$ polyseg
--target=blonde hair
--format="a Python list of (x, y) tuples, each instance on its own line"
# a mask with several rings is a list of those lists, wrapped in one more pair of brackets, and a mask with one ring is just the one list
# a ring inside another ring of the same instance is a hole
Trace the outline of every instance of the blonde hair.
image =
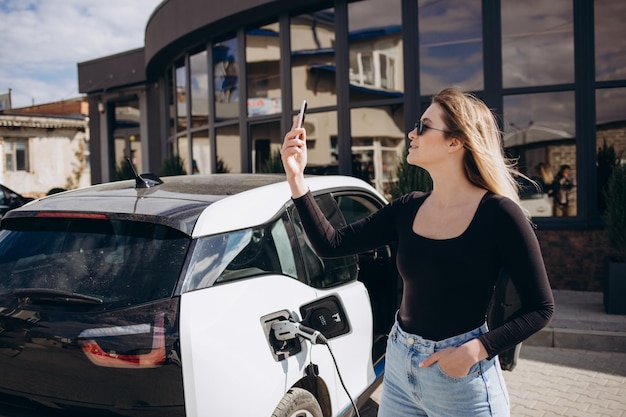
[(519, 186), (515, 178), (518, 174), (512, 161), (505, 157), (501, 137), (501, 133), (494, 115), (484, 102), (469, 93), (465, 93), (455, 88), (445, 88), (433, 97), (432, 102), (438, 104), (443, 110), (443, 120), (449, 131), (445, 136), (452, 137), (458, 137), (464, 141), (465, 154), (463, 163), (466, 175), (470, 182), (495, 194), (507, 197), (513, 201), (528, 215), (527, 211), (521, 205), (519, 195)]
[(549, 186), (554, 180), (554, 176), (550, 168), (550, 165), (544, 162), (540, 162), (537, 166), (537, 170), (539, 174), (541, 179), (544, 183), (545, 184)]

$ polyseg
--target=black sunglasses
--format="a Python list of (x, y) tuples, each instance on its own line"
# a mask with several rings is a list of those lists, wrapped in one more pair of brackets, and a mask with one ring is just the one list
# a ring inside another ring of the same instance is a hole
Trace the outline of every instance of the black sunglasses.
[(432, 127), (427, 125), (420, 119), (419, 121), (415, 123), (415, 129), (417, 129), (417, 131), (418, 135), (422, 135), (424, 131), (424, 130), (429, 129), (435, 130), (450, 134), (452, 132), (445, 130)]

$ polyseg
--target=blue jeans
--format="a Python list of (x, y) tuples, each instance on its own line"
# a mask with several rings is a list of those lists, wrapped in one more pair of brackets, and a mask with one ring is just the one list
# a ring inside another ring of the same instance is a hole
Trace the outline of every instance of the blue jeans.
[(435, 352), (450, 347), (456, 347), (488, 331), (486, 324), (467, 333), (436, 342), (403, 331), (396, 320), (390, 333), (387, 344), (385, 370), (381, 401), (378, 412), (378, 417), (412, 417), (417, 416), (440, 417), (509, 417), (510, 409), (508, 394), (497, 357), (480, 361), (473, 366), (467, 376), (459, 378), (449, 376), (442, 372), (438, 363), (426, 368), (419, 368), (418, 364)]

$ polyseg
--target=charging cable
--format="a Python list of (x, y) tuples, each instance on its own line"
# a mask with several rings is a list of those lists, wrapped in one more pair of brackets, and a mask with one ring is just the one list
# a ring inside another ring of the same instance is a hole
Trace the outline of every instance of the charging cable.
[(340, 381), (343, 388), (348, 397), (355, 412), (356, 417), (360, 417), (359, 411), (346, 386), (340, 373), (336, 359), (326, 337), (319, 331), (304, 325), (300, 323), (288, 320), (282, 320), (273, 323), (271, 327), (277, 340), (284, 341), (293, 339), (299, 336), (304, 338), (313, 344), (323, 344), (327, 347), (332, 359)]

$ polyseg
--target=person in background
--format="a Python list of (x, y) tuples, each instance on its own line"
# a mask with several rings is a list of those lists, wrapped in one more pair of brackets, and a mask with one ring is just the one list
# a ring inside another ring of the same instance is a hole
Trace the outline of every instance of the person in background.
[[(363, 252), (393, 242), (397, 242), (397, 265), (403, 281), (403, 294), (395, 322), (389, 334), (381, 400), (378, 413), (380, 417), (428, 416), (433, 417), (510, 416), (509, 399), (497, 357), (499, 353), (521, 342), (548, 324), (553, 312), (554, 302), (540, 248), (532, 225), (521, 206), (512, 167), (504, 157), (499, 129), (493, 114), (481, 100), (457, 89), (447, 88), (438, 93), (408, 136), (410, 143), (407, 161), (428, 171), (433, 181), (433, 190), (427, 193), (415, 191), (396, 199), (370, 216), (339, 229), (333, 228), (318, 207), (303, 175), (307, 161), (306, 130), (293, 127), (285, 136), (281, 154), (293, 200), (313, 248), (321, 257), (334, 257)], [(522, 309), (496, 328), (488, 329), (485, 320), (496, 282), (502, 270), (509, 274), (520, 294)]]
[(570, 177), (571, 173), (571, 167), (565, 163), (560, 168), (552, 183), (552, 187), (554, 203), (553, 208), (554, 212), (554, 216), (560, 216), (564, 217), (572, 215), (572, 197), (571, 195), (574, 184)]

